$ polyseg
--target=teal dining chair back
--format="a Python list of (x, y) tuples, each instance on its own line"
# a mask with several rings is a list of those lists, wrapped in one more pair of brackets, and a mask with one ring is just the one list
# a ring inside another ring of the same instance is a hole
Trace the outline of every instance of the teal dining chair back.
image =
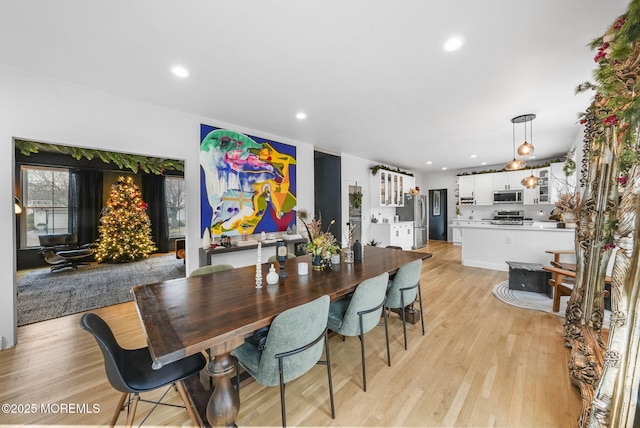
[(385, 333), (388, 365), (391, 366), (387, 323), (387, 313), (383, 309), (389, 276), (386, 272), (376, 277), (368, 279), (359, 284), (352, 295), (331, 303), (329, 310), (328, 328), (344, 336), (356, 336), (360, 337), (363, 380), (363, 388), (366, 392), (365, 345), (364, 335), (378, 325), (384, 325)]
[[(329, 297), (325, 295), (313, 301), (293, 308), (281, 313), (275, 317), (269, 329), (263, 351), (251, 343), (246, 342), (238, 348), (234, 349), (233, 354), (237, 359), (239, 364), (259, 383), (266, 386), (280, 386), (282, 421), (286, 427), (285, 384), (301, 376), (317, 364), (326, 365), (329, 385), (331, 412), (332, 418), (335, 418), (330, 362), (330, 357), (327, 336), (327, 323), (329, 307)], [(324, 349), (325, 355), (325, 360), (320, 360)]]
[(192, 272), (190, 276), (196, 276), (208, 274), (210, 273), (224, 271), (234, 269), (233, 265), (225, 264), (219, 264), (215, 265), (209, 265), (197, 268)]
[(420, 317), (422, 328), (422, 335), (425, 335), (424, 322), (424, 317), (420, 284), (420, 280), (422, 265), (422, 260), (417, 260), (404, 265), (398, 270), (393, 279), (389, 281), (387, 288), (385, 307), (388, 309), (399, 309), (401, 318), (403, 323), (404, 345), (405, 351), (407, 348), (406, 315), (405, 307), (413, 304), (417, 296), (420, 309)]

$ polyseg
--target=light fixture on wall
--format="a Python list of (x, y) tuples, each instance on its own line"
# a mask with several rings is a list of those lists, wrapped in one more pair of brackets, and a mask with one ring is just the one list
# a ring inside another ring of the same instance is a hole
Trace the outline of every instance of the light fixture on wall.
[[(535, 149), (532, 143), (532, 121), (536, 118), (536, 114), (524, 114), (526, 115), (521, 115), (514, 118), (512, 120), (513, 123), (524, 123), (525, 136), (524, 140), (526, 140), (518, 147), (517, 152), (520, 156), (531, 156)], [(527, 142), (527, 122), (530, 122), (530, 135), (529, 135), (531, 143)]]
[(22, 209), (20, 201), (17, 197), (14, 196), (14, 206), (15, 214), (17, 215), (22, 213)]
[(521, 115), (512, 119), (513, 135), (513, 160), (505, 165), (505, 169), (511, 171), (519, 170), (525, 167), (525, 162), (521, 160), (516, 160), (515, 137), (515, 125), (516, 121)]

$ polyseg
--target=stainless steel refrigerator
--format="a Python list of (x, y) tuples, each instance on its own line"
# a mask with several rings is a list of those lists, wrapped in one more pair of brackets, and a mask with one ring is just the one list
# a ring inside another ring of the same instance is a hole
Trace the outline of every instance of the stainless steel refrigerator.
[(404, 197), (404, 206), (396, 208), (396, 213), (399, 217), (399, 221), (414, 221), (414, 240), (413, 249), (421, 248), (427, 245), (428, 237), (428, 213), (427, 196), (418, 194), (417, 195), (405, 194)]

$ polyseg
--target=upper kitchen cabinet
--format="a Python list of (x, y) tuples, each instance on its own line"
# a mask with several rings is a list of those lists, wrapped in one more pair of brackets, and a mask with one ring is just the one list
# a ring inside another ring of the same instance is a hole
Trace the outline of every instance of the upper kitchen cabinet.
[(404, 202), (404, 193), (408, 191), (410, 183), (416, 183), (414, 178), (405, 174), (387, 170), (379, 169), (373, 177), (374, 189), (377, 188), (379, 190), (378, 197), (378, 205), (382, 207), (390, 207), (403, 206)]
[(475, 181), (473, 175), (458, 176), (458, 185), (459, 205), (471, 205), (475, 204)]
[(464, 175), (458, 177), (458, 185), (459, 205), (491, 205), (493, 202), (492, 174), (476, 174), (472, 175)]
[(475, 191), (475, 205), (493, 205), (493, 174), (479, 174), (474, 176)]
[(512, 171), (500, 172), (492, 174), (493, 178), (493, 190), (519, 190), (523, 189), (523, 184), (522, 186), (521, 181), (524, 177), (524, 173), (523, 169), (518, 171)]
[(550, 203), (549, 200), (550, 172), (550, 167), (545, 167), (543, 168), (539, 168), (532, 170), (525, 170), (525, 177), (527, 177), (531, 174), (539, 178), (538, 184), (539, 185), (531, 189), (524, 188), (523, 197), (523, 202), (525, 205), (546, 204)]

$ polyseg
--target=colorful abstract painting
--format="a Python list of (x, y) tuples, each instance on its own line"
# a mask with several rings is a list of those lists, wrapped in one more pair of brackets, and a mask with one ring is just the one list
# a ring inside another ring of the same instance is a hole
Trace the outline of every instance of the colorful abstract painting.
[(230, 236), (265, 232), (286, 231), (288, 226), (295, 224), (296, 188), (296, 148), (293, 146), (207, 125), (201, 125), (200, 146), (201, 188), (201, 232), (209, 228), (213, 237), (225, 234)]

